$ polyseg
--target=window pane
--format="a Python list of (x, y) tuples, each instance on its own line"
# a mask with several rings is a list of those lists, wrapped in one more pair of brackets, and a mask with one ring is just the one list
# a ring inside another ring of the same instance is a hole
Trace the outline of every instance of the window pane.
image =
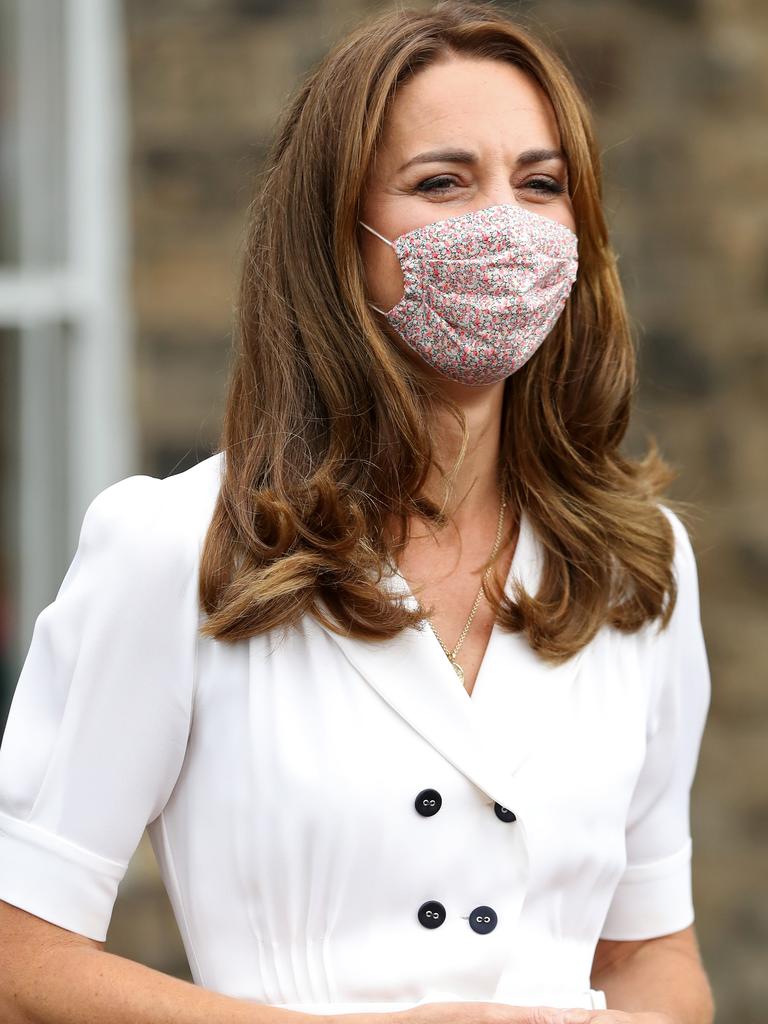
[(39, 269), (60, 265), (64, 261), (66, 248), (67, 139), (66, 13), (65, 0), (47, 0), (43, 3), (20, 0), (0, 0), (0, 269), (24, 267)]
[(16, 44), (17, 33), (16, 16), (17, 3), (12, 0), (0, 0), (0, 265), (18, 262), (18, 175), (17, 170), (18, 160), (17, 113), (16, 91), (18, 75)]
[(70, 456), (67, 443), (71, 428), (68, 410), (71, 404), (71, 328), (65, 323), (54, 323), (31, 329), (0, 329), (0, 695), (1, 725), (26, 652), (37, 615), (54, 598), (73, 553), (68, 535), (68, 509), (71, 499), (69, 477)]
[(17, 627), (19, 563), (18, 498), (18, 377), (18, 332), (0, 328), (0, 732), (4, 727), (10, 696), (20, 669), (14, 639)]

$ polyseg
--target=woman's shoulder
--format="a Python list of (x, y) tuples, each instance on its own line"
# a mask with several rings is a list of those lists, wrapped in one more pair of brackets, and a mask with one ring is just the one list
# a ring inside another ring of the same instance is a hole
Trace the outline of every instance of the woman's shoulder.
[(691, 550), (691, 544), (688, 529), (679, 515), (673, 509), (663, 502), (659, 502), (658, 507), (669, 521), (673, 531), (675, 541), (676, 555), (680, 549), (687, 550)]
[(672, 568), (676, 586), (675, 600), (667, 626), (658, 635), (659, 649), (665, 652), (665, 657), (671, 656), (685, 660), (690, 658), (703, 663), (704, 659), (704, 645), (702, 629), (698, 565), (688, 528), (679, 515), (668, 507), (660, 503), (661, 508), (668, 519), (672, 528), (674, 540), (674, 549)]
[(698, 589), (698, 576), (696, 558), (688, 528), (679, 515), (668, 506), (660, 502), (659, 507), (671, 525), (674, 542), (673, 566), (678, 585), (688, 592), (689, 597), (692, 589), (697, 595)]
[(124, 559), (132, 569), (188, 566), (197, 560), (211, 519), (220, 484), (220, 474), (223, 467), (223, 453), (217, 452), (180, 473), (165, 477), (137, 474), (122, 478), (97, 493), (88, 506), (83, 517), (79, 541), (79, 548), (109, 548), (115, 557)]

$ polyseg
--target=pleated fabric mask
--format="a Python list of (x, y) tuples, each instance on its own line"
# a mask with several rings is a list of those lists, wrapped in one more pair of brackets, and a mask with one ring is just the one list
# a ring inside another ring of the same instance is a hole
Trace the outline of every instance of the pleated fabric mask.
[(531, 212), (516, 204), (501, 204), (423, 225), (389, 240), (361, 220), (362, 226), (393, 248), (399, 259), (404, 282), (404, 296), (387, 312), (370, 303), (425, 362), (449, 379), (473, 386), (488, 385), (510, 376), (532, 356), (552, 330), (565, 305), (578, 273), (578, 237), (572, 230), (549, 217)]

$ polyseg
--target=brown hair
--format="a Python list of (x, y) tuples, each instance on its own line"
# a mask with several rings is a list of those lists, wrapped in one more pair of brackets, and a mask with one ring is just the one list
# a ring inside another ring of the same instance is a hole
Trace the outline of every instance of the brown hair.
[[(442, 527), (446, 514), (420, 492), (434, 458), (429, 426), (439, 408), (463, 423), (462, 412), (387, 337), (369, 310), (357, 233), (359, 202), (396, 88), (420, 70), (454, 53), (509, 61), (533, 76), (552, 104), (566, 154), (579, 250), (578, 276), (557, 326), (535, 355), (504, 383), (499, 483), (515, 522), (524, 507), (544, 550), (540, 591), (534, 596), (517, 587), (513, 601), (491, 573), (485, 592), (502, 627), (523, 632), (540, 656), (557, 663), (579, 651), (605, 623), (630, 633), (657, 616), (665, 626), (676, 600), (673, 531), (655, 497), (675, 477), (653, 441), (642, 461), (620, 454), (636, 380), (635, 355), (622, 289), (602, 210), (599, 158), (588, 109), (564, 63), (530, 30), (485, 3), (440, 2), (425, 10), (395, 9), (371, 17), (348, 35), (311, 71), (282, 117), (249, 211), (235, 327), (235, 349), (219, 450), (225, 453), (224, 475), (200, 562), (200, 599), (207, 618), (200, 632), (221, 640), (238, 641), (313, 614), (329, 629), (368, 639), (386, 639), (419, 622), (422, 614), (379, 585), (384, 565), (407, 539), (409, 516)], [(398, 538), (388, 537), (385, 525), (391, 516), (400, 524)]]

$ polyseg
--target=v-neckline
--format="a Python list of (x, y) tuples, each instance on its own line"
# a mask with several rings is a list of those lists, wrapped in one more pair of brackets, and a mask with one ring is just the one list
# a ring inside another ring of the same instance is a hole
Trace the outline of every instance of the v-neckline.
[[(459, 687), (467, 701), (477, 706), (478, 685), (489, 670), (488, 666), (498, 641), (498, 621), (494, 620), (485, 650), (477, 671), (471, 694), (467, 689), (450, 664), (449, 660), (426, 616), (422, 621), (422, 631), (428, 634), (429, 640), (439, 652), (440, 657), (454, 685)], [(508, 594), (513, 574), (517, 574), (520, 579), (526, 581), (524, 567), (531, 558), (532, 544), (528, 519), (525, 510), (522, 509), (515, 548), (504, 586), (504, 592)], [(396, 566), (390, 563), (391, 574), (388, 578), (395, 589), (404, 595), (406, 604), (414, 610), (419, 604), (406, 579)]]

